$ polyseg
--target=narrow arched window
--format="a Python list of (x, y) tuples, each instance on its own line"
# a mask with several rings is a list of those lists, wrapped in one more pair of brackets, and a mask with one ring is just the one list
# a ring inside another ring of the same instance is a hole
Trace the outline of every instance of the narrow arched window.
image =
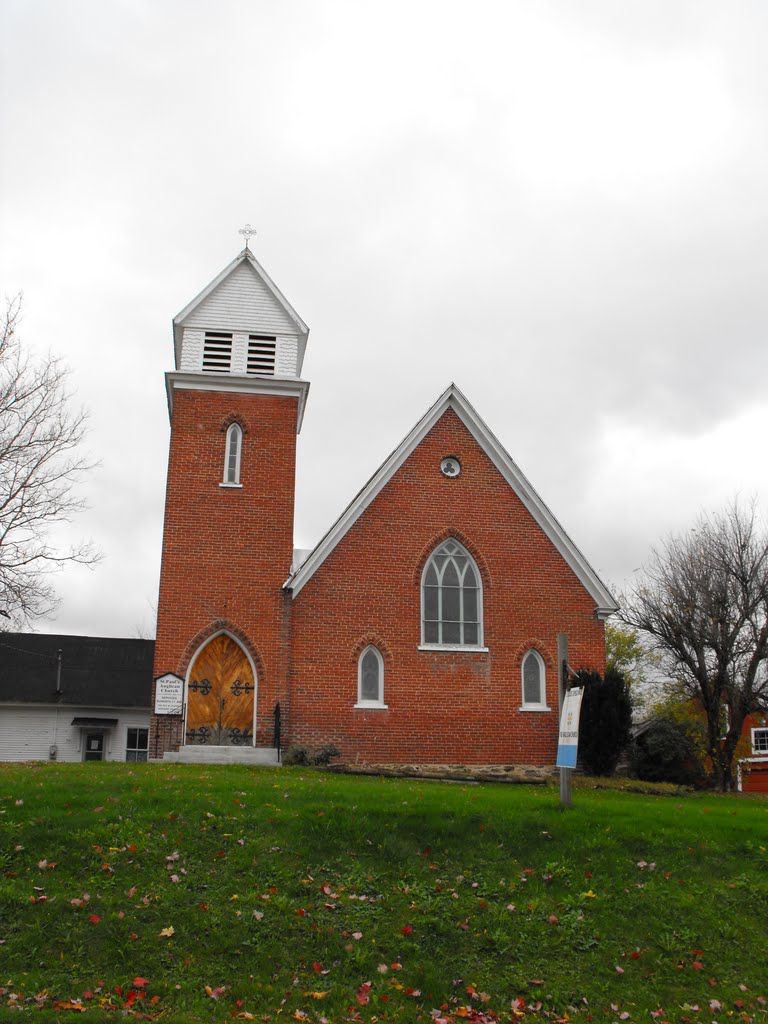
[(384, 706), (384, 664), (381, 654), (375, 646), (370, 645), (361, 653), (358, 663), (358, 696), (357, 707), (363, 707)]
[(239, 485), (242, 443), (242, 427), (237, 423), (232, 423), (227, 430), (225, 446), (224, 484)]
[(480, 574), (474, 561), (467, 551), (457, 542), (451, 539), (440, 545), (427, 562), (422, 578), (422, 643), (426, 645), (451, 646), (482, 646), (482, 598)]
[(542, 709), (546, 707), (545, 670), (545, 664), (540, 654), (534, 650), (530, 650), (522, 661), (522, 685), (523, 707)]

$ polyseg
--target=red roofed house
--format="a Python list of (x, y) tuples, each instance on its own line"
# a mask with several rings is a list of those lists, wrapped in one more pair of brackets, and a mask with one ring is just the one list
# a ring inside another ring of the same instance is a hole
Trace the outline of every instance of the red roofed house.
[[(336, 745), (344, 759), (374, 762), (554, 764), (563, 663), (604, 670), (604, 618), (617, 608), (611, 595), (509, 455), (456, 386), (448, 387), (310, 552), (293, 551), (295, 456), (309, 385), (300, 375), (309, 330), (247, 248), (174, 319), (176, 369), (166, 375), (171, 433), (155, 663), (158, 693), (153, 699), (150, 758), (274, 761), (276, 710), (279, 704), (280, 744)], [(166, 686), (177, 696), (163, 704)]]

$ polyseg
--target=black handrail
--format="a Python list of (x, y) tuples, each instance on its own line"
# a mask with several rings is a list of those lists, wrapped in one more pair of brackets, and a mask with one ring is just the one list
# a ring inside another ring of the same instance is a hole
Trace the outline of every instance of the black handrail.
[(281, 710), (280, 703), (276, 702), (274, 710), (274, 737), (273, 744), (277, 751), (278, 764), (281, 760)]

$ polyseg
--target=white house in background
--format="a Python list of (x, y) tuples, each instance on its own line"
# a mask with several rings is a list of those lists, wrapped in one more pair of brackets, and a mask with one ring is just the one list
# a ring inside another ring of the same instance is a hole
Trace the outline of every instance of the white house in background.
[(150, 640), (13, 633), (0, 633), (0, 761), (50, 760), (55, 761), (109, 760), (122, 761), (147, 761), (148, 742), (154, 642)]

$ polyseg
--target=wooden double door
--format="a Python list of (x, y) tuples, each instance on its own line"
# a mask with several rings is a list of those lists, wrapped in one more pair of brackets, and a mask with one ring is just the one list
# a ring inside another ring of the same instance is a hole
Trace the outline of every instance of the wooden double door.
[(220, 634), (208, 642), (196, 655), (190, 671), (187, 692), (186, 744), (252, 746), (254, 742), (256, 683), (249, 659), (240, 645), (228, 635)]

